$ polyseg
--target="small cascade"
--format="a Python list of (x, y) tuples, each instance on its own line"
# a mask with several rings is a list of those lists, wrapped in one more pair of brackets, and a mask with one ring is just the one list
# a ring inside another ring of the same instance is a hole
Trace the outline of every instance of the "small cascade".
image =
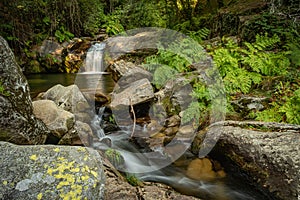
[(93, 129), (96, 130), (96, 134), (98, 138), (102, 138), (106, 136), (105, 135), (103, 128), (102, 130), (102, 118), (104, 113), (105, 107), (100, 107), (98, 111), (98, 115), (95, 115), (93, 121), (92, 119), (92, 123), (90, 124)]
[(84, 73), (104, 73), (104, 61), (103, 56), (104, 58), (104, 51), (106, 46), (107, 45), (103, 42), (99, 43), (96, 43), (91, 46), (88, 51), (86, 56), (85, 65), (84, 69), (85, 69)]
[[(113, 131), (106, 135), (101, 127), (104, 113), (106, 108), (101, 106), (92, 126), (97, 130), (97, 135), (99, 141), (93, 143), (93, 148), (103, 151), (110, 149), (116, 150), (124, 160), (123, 164), (115, 166), (118, 170), (131, 174), (140, 180), (143, 181), (157, 182), (167, 184), (183, 194), (189, 195), (204, 199), (219, 200), (255, 200), (259, 199), (262, 200), (267, 199), (264, 195), (251, 188), (245, 182), (235, 179), (232, 175), (225, 178), (217, 178), (213, 180), (200, 180), (189, 178), (186, 171), (185, 167), (179, 167), (172, 164), (162, 168), (160, 166), (161, 162), (166, 162), (164, 155), (151, 154), (135, 144), (130, 142), (130, 138), (133, 125), (120, 126), (120, 130)], [(145, 132), (147, 127), (137, 125), (136, 128), (136, 132)], [(185, 156), (189, 157), (190, 155)]]

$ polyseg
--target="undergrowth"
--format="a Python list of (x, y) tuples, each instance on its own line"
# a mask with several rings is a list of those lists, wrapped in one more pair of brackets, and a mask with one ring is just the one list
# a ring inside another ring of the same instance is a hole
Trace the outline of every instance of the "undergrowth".
[[(212, 57), (213, 61), (219, 72), (223, 82), (227, 96), (227, 101), (229, 102), (241, 95), (252, 95), (264, 90), (265, 82), (270, 83), (267, 91), (262, 93), (271, 95), (271, 101), (265, 110), (252, 112), (246, 118), (253, 119), (264, 121), (273, 121), (300, 124), (300, 92), (297, 72), (299, 72), (299, 61), (294, 54), (295, 50), (300, 51), (297, 45), (288, 44), (283, 45), (280, 37), (275, 34), (271, 36), (267, 34), (257, 34), (255, 42), (245, 42), (240, 45), (229, 38), (223, 38), (220, 44), (216, 47), (207, 46), (207, 50)], [(201, 63), (205, 58), (206, 54), (204, 49), (199, 45), (191, 45), (195, 40), (184, 39), (183, 41), (171, 44), (166, 49), (163, 45), (159, 45), (157, 54), (146, 58), (144, 67), (154, 73), (153, 83), (158, 89), (162, 88), (167, 82), (181, 75), (188, 77), (188, 74), (198, 69), (194, 67), (195, 63)], [(209, 119), (209, 112), (212, 108), (211, 100), (214, 98), (205, 80), (198, 77), (190, 80), (190, 84), (194, 87), (191, 95), (199, 101), (191, 104), (184, 112), (182, 122), (187, 122), (193, 119), (199, 119), (200, 124)], [(294, 81), (293, 86), (280, 92), (273, 92), (279, 89), (281, 84), (289, 81)], [(227, 104), (227, 112), (234, 112), (231, 104)], [(205, 68), (204, 64), (201, 68)]]

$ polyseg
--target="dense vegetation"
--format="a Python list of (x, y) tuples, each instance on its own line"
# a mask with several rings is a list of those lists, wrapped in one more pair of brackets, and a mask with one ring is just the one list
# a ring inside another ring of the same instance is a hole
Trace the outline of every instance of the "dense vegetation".
[[(299, 22), (299, 2), (295, 0), (248, 0), (154, 0), (150, 1), (144, 0), (19, 0), (12, 1), (3, 0), (0, 4), (0, 33), (10, 44), (20, 61), (30, 57), (30, 50), (47, 38), (52, 37), (61, 43), (74, 37), (93, 36), (98, 34), (100, 29), (104, 29), (108, 35), (114, 35), (126, 30), (139, 27), (160, 27), (173, 29), (183, 32), (201, 44), (213, 58), (215, 64), (218, 68), (226, 89), (228, 102), (233, 101), (243, 95), (268, 97), (268, 103), (266, 108), (260, 111), (250, 112), (239, 115), (234, 107), (229, 103), (228, 108), (228, 118), (249, 119), (284, 122), (300, 124), (300, 72), (300, 62), (299, 55), (300, 51)], [(159, 63), (164, 65), (154, 71), (154, 83), (158, 88), (162, 86), (166, 80), (178, 73), (189, 72), (191, 63), (189, 52), (185, 52), (185, 43), (173, 45), (177, 52), (183, 52), (182, 56), (174, 56), (174, 53), (159, 47), (158, 53), (145, 59), (145, 68), (148, 64)], [(196, 111), (195, 106), (203, 112), (210, 107), (209, 97), (205, 85), (197, 81), (193, 84), (195, 96), (199, 101), (199, 105), (192, 105), (191, 111)], [(202, 50), (203, 49), (192, 49), (194, 58)], [(215, 43), (211, 39), (217, 37), (221, 38)], [(189, 118), (194, 117), (198, 113), (190, 113)], [(205, 116), (200, 120), (206, 120)]]

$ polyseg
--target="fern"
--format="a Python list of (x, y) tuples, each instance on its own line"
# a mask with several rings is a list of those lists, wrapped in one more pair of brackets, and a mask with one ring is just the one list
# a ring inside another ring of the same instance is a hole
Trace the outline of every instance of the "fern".
[(162, 65), (155, 70), (153, 78), (153, 82), (156, 87), (157, 88), (159, 89), (165, 85), (165, 83), (175, 77), (173, 76), (178, 73), (175, 69), (170, 68), (169, 66), (163, 65)]
[(201, 116), (201, 110), (204, 110), (205, 108), (206, 107), (202, 105), (197, 102), (192, 102), (188, 107), (185, 111), (184, 109), (183, 115), (181, 120), (182, 124), (185, 124), (193, 122), (192, 124), (196, 125), (196, 127), (199, 123), (199, 120)]
[(300, 110), (300, 88), (294, 92), (292, 97), (288, 98), (286, 102), (279, 110), (279, 112), (283, 112), (284, 113), (286, 117), (286, 121), (289, 123), (298, 124), (300, 124), (300, 114), (299, 116)]
[(188, 31), (188, 33), (189, 37), (198, 42), (199, 43), (200, 43), (209, 36), (210, 32), (210, 30), (206, 28), (203, 28), (197, 31)]
[(278, 75), (284, 75), (287, 73), (287, 69), (290, 64), (287, 56), (287, 52), (272, 52), (266, 50), (274, 50), (276, 44), (280, 42), (280, 38), (276, 35), (269, 37), (265, 34), (264, 36), (258, 35), (256, 37), (256, 41), (252, 44), (245, 42), (244, 44), (248, 48), (240, 51), (246, 55), (242, 58), (242, 62), (245, 66), (249, 66), (254, 72), (260, 73), (263, 75), (271, 76)]
[(254, 113), (255, 112), (250, 113), (250, 117), (260, 121), (271, 122), (281, 122), (283, 121), (283, 117), (282, 113), (278, 113), (280, 106), (280, 105), (274, 102), (272, 105), (273, 107), (269, 109), (261, 111), (262, 112)]

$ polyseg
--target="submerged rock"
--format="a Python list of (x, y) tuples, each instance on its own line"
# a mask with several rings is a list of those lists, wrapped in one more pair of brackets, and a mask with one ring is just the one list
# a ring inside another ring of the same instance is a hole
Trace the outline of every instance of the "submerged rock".
[(225, 172), (222, 170), (214, 171), (212, 162), (207, 158), (196, 158), (188, 165), (186, 175), (187, 173), (187, 176), (193, 179), (200, 180), (213, 180), (217, 178), (221, 178), (225, 177)]
[(26, 79), (22, 73), (21, 69), (17, 63), (13, 54), (6, 41), (0, 36), (0, 140), (9, 141), (13, 143), (20, 144), (42, 144), (44, 143), (49, 132), (45, 124), (34, 116), (33, 111), (32, 103), (31, 101), (28, 83)]
[(225, 156), (245, 172), (262, 188), (264, 188), (271, 193), (278, 199), (293, 200), (299, 199), (300, 195), (300, 126), (275, 123), (251, 122), (245, 122), (227, 121), (222, 124), (216, 124), (210, 127), (210, 129), (219, 126), (221, 126), (215, 130), (222, 131), (222, 134), (216, 146), (215, 151)]
[(0, 199), (13, 199), (17, 200), (30, 199), (89, 199), (103, 199), (105, 179), (103, 171), (101, 158), (95, 150), (81, 147), (61, 146), (19, 146), (4, 142), (0, 142), (0, 157), (1, 161), (0, 165), (1, 169), (0, 180)]

